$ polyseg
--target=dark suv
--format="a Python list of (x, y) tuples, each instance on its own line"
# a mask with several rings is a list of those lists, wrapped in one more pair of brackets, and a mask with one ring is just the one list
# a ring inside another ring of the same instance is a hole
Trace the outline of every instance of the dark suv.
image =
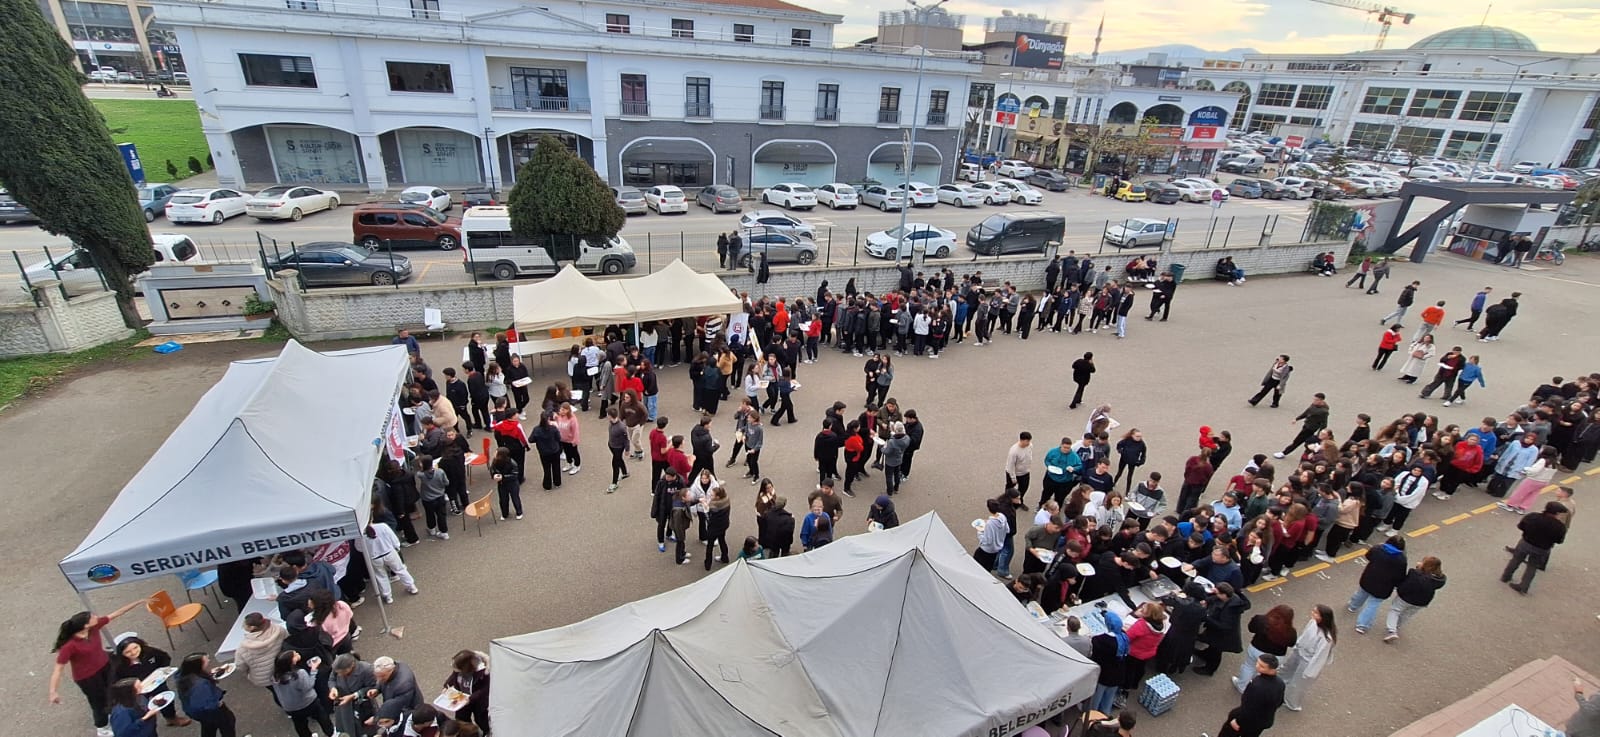
[(352, 216), (353, 241), (370, 249), (380, 249), (387, 240), (391, 248), (436, 248), (447, 251), (456, 249), (461, 243), (461, 223), (459, 218), (449, 217), (425, 205), (409, 203), (390, 202), (363, 204), (354, 209)]

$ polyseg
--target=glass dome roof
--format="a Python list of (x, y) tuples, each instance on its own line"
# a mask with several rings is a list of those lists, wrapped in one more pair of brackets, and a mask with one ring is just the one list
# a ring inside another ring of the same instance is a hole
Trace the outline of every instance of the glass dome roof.
[(1414, 50), (1460, 49), (1538, 51), (1537, 47), (1531, 39), (1519, 32), (1502, 27), (1479, 25), (1455, 28), (1439, 32), (1426, 37), (1409, 47)]

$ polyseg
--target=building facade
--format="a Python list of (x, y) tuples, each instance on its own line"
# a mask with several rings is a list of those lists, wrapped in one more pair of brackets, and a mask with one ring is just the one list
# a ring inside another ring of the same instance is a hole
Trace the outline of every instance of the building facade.
[(45, 18), (76, 51), (81, 69), (88, 70), (99, 67), (110, 67), (118, 71), (152, 74), (163, 73), (162, 79), (170, 79), (171, 73), (187, 71), (173, 28), (157, 22), (150, 4), (137, 0), (123, 0), (115, 2), (90, 2), (78, 0), (38, 0), (38, 7)]
[[(822, 182), (901, 179), (909, 157), (914, 178), (939, 182), (953, 176), (960, 103), (980, 66), (971, 54), (914, 51), (880, 45), (835, 47), (832, 30), (843, 19), (774, 0), (658, 0), (650, 3), (561, 1), (535, 7), (510, 0), (411, 0), (408, 6), (357, 0), (157, 0), (156, 7), (191, 61), (189, 73), (219, 177), (225, 186), (301, 182), (383, 191), (409, 184), (508, 186), (543, 135), (554, 135), (614, 184), (761, 187), (780, 181)], [(914, 110), (918, 144), (912, 157), (905, 154)]]

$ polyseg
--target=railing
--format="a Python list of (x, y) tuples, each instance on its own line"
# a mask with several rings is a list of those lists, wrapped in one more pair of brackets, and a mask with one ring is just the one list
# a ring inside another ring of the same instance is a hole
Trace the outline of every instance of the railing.
[(780, 121), (785, 119), (785, 106), (780, 106), (761, 105), (759, 113), (761, 120), (776, 120)]
[(876, 121), (880, 124), (899, 124), (901, 114), (899, 110), (891, 110), (879, 109)]
[(620, 114), (626, 116), (636, 116), (645, 117), (649, 116), (649, 101), (633, 101), (625, 100), (620, 102)]
[(838, 122), (840, 113), (839, 108), (835, 107), (819, 107), (815, 109), (815, 122)]
[(711, 118), (713, 108), (711, 103), (707, 102), (685, 102), (685, 118)]
[(590, 113), (590, 101), (586, 98), (564, 97), (518, 94), (491, 95), (491, 105), (494, 110), (507, 111), (534, 112)]
[(942, 126), (947, 125), (947, 120), (948, 114), (944, 111), (929, 111), (927, 114), (926, 125), (931, 126)]

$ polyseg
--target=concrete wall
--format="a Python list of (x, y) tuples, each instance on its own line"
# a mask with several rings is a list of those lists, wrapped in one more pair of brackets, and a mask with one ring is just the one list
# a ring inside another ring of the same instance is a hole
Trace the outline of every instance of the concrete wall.
[(42, 305), (36, 307), (29, 305), (0, 307), (0, 356), (9, 357), (14, 356), (74, 352), (132, 336), (133, 331), (125, 326), (115, 295), (109, 292), (101, 292), (65, 299), (53, 279), (34, 282), (35, 290), (41, 295)]
[[(1333, 250), (1336, 264), (1343, 265), (1352, 245), (1346, 241), (1326, 241), (1261, 247), (1237, 247), (1188, 250), (1172, 250), (1170, 244), (1164, 245), (1158, 261), (1163, 269), (1174, 263), (1186, 266), (1184, 281), (1212, 280), (1216, 263), (1223, 258), (1232, 256), (1236, 266), (1244, 270), (1247, 277), (1271, 274), (1295, 274), (1308, 270), (1314, 255)], [(1114, 271), (1120, 271), (1121, 263), (1117, 263)]]
[(364, 287), (319, 289), (302, 292), (283, 278), (273, 278), (268, 284), (277, 307), (278, 319), (301, 340), (330, 340), (390, 334), (400, 325), (422, 323), (425, 308), (439, 308), (449, 330), (469, 330), (510, 324), (512, 317), (512, 288), (516, 282), (499, 282), (474, 286), (438, 286), (416, 285), (385, 289)]

